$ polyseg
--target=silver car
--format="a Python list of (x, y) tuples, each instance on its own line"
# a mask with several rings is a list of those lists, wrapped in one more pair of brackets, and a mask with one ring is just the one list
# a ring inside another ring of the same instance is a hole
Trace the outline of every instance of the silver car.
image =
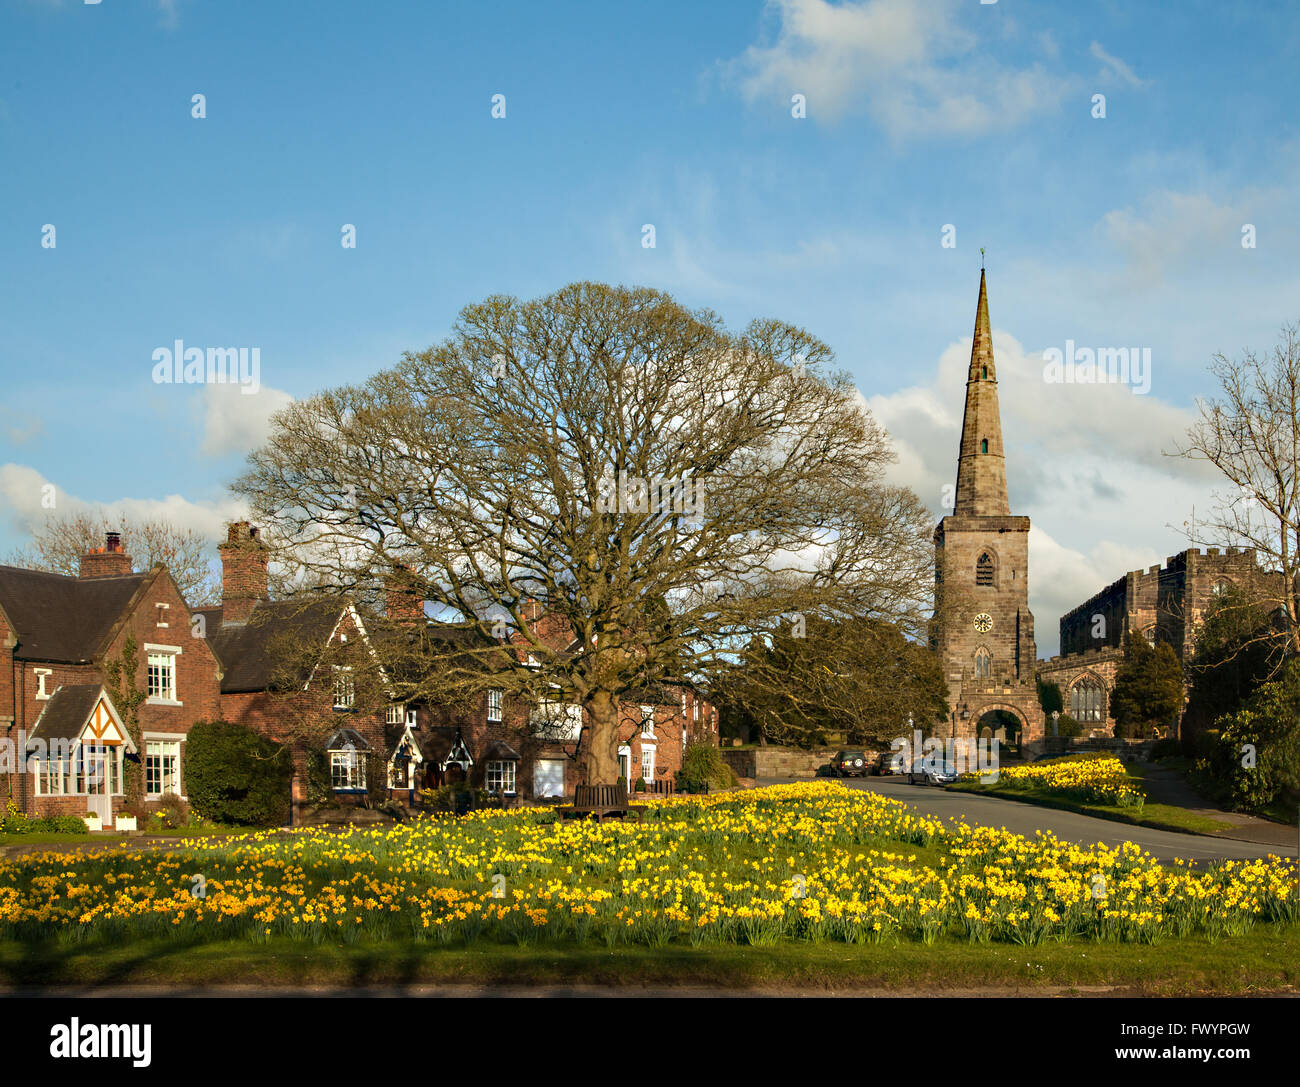
[(909, 784), (943, 785), (955, 782), (957, 778), (955, 767), (951, 764), (947, 763), (937, 767), (923, 759), (914, 761), (907, 774)]

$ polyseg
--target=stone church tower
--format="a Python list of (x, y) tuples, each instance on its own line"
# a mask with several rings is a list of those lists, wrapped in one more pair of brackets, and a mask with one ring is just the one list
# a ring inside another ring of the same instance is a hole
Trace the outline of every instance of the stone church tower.
[(1042, 740), (1045, 720), (1038, 703), (1033, 618), (1028, 607), (1028, 517), (1011, 515), (1006, 484), (1005, 463), (985, 279), (982, 269), (960, 447), (954, 509), (935, 530), (936, 613), (932, 641), (941, 658), (949, 690), (949, 735), (969, 737), (987, 733), (1028, 743)]

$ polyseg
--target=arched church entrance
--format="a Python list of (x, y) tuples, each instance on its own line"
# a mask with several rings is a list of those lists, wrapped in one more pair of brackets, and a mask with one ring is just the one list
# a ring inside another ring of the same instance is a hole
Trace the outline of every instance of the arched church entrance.
[(1004, 747), (1012, 747), (1018, 749), (1023, 739), (1025, 722), (1019, 713), (1012, 708), (999, 706), (984, 709), (977, 720), (976, 735), (981, 739), (998, 739)]

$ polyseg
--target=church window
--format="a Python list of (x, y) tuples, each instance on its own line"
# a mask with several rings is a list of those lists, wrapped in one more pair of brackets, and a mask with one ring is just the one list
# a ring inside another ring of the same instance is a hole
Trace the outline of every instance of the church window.
[(981, 368), (981, 379), (987, 379), (988, 375), (987, 366)]
[(1071, 715), (1078, 722), (1099, 722), (1103, 720), (1102, 707), (1104, 693), (1101, 684), (1093, 677), (1084, 677), (1072, 687), (1070, 693)]
[(1226, 594), (1231, 587), (1231, 583), (1224, 579), (1220, 579), (1215, 581), (1211, 588), (1212, 595), (1216, 597), (1220, 597)]
[(981, 442), (981, 453), (986, 454), (988, 453), (988, 440), (984, 438)]
[(980, 586), (992, 586), (994, 582), (994, 565), (993, 561), (988, 553), (982, 553), (977, 560), (976, 569), (976, 584)]
[(986, 647), (982, 646), (976, 651), (975, 658), (975, 674), (976, 678), (988, 678), (991, 674), (991, 655), (989, 651)]

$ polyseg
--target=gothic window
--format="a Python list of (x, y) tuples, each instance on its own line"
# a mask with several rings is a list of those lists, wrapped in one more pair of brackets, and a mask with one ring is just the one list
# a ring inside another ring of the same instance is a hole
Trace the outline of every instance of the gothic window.
[(1153, 647), (1156, 645), (1156, 637), (1157, 639), (1156, 627), (1153, 625), (1146, 628), (1143, 632), (1145, 638), (1148, 644)]
[(986, 647), (982, 646), (976, 651), (975, 658), (975, 676), (978, 678), (988, 678), (991, 674), (991, 655), (989, 651)]
[(976, 569), (976, 584), (980, 586), (992, 586), (994, 582), (994, 563), (989, 553), (982, 553), (977, 560)]
[(988, 453), (988, 440), (984, 438), (981, 442), (981, 453), (986, 454)]
[(1220, 597), (1224, 595), (1229, 591), (1231, 584), (1228, 580), (1220, 579), (1215, 581), (1211, 588), (1211, 594), (1216, 597)]
[(1070, 693), (1071, 715), (1077, 722), (1099, 722), (1103, 720), (1103, 687), (1094, 677), (1085, 676), (1072, 687)]

